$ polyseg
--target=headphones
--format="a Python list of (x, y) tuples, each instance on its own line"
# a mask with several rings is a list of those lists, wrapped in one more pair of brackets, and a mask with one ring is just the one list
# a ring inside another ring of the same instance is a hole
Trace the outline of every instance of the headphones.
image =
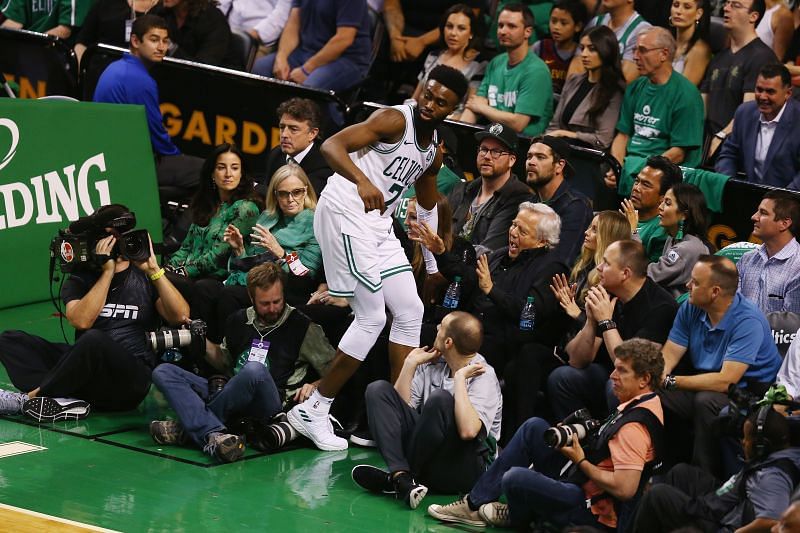
[(754, 449), (754, 459), (758, 461), (765, 459), (769, 453), (772, 447), (770, 440), (764, 434), (767, 416), (772, 408), (772, 403), (768, 403), (760, 407), (757, 413), (755, 424)]

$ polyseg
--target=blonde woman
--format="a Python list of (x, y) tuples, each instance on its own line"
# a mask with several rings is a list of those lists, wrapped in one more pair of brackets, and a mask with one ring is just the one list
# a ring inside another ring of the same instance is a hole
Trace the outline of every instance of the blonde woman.
[(631, 234), (631, 227), (626, 217), (617, 211), (608, 210), (598, 213), (593, 219), (586, 231), (581, 253), (571, 272), (569, 280), (562, 274), (553, 277), (551, 288), (564, 311), (574, 320), (578, 320), (582, 313), (582, 308), (585, 295), (590, 288), (598, 284), (600, 278), (595, 266), (600, 264), (607, 247), (618, 240), (629, 239)]

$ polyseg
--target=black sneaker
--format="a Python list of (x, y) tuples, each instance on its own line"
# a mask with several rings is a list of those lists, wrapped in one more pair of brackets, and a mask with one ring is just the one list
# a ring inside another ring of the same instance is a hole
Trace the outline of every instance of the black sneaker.
[(207, 442), (202, 451), (208, 455), (224, 463), (230, 463), (239, 459), (245, 452), (244, 440), (238, 435), (218, 433), (210, 433), (207, 438)]
[(371, 492), (378, 494), (395, 494), (395, 487), (388, 472), (370, 465), (356, 465), (351, 472), (351, 476), (354, 482), (363, 488)]
[(86, 418), (90, 410), (90, 404), (82, 400), (69, 398), (35, 397), (24, 402), (22, 410), (24, 414), (40, 422), (53, 422), (63, 420), (78, 420)]
[(349, 436), (349, 441), (354, 444), (363, 447), (368, 447), (373, 448), (377, 447), (376, 443), (369, 429), (365, 428), (366, 429), (361, 429), (354, 432)]
[(417, 483), (409, 473), (403, 472), (393, 478), (392, 482), (394, 486), (396, 499), (401, 500), (412, 509), (416, 509), (426, 495), (428, 490), (426, 486)]

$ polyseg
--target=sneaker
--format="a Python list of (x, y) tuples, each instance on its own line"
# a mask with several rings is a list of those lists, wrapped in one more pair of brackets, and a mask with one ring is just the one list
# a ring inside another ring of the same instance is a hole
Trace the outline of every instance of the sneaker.
[(230, 463), (239, 459), (245, 453), (245, 447), (243, 439), (237, 435), (215, 432), (208, 435), (206, 444), (203, 449), (204, 453), (214, 458), (223, 463)]
[(354, 467), (351, 472), (351, 476), (354, 482), (361, 487), (371, 492), (378, 494), (395, 494), (396, 490), (389, 473), (374, 466), (361, 464)]
[(67, 398), (35, 397), (24, 402), (23, 407), (23, 413), (33, 418), (39, 422), (53, 422), (63, 420), (77, 420), (86, 418), (90, 410), (90, 404), (82, 400)]
[(469, 508), (466, 495), (461, 499), (446, 505), (441, 505), (433, 504), (428, 507), (428, 514), (433, 517), (439, 520), (452, 523), (457, 523), (479, 527), (486, 527), (487, 523), (483, 520), (478, 511), (473, 511)]
[(427, 493), (428, 489), (427, 487), (416, 482), (409, 473), (403, 472), (391, 479), (395, 489), (395, 498), (402, 501), (412, 509), (416, 509)]
[(333, 431), (333, 427), (327, 414), (319, 414), (306, 407), (304, 402), (291, 409), (287, 415), (288, 422), (301, 434), (310, 439), (318, 449), (325, 451), (336, 451), (348, 449), (348, 444), (347, 440), (336, 436)]
[(369, 447), (373, 448), (377, 447), (376, 443), (372, 436), (371, 431), (368, 428), (364, 429), (358, 430), (350, 434), (349, 441), (354, 444), (363, 447)]
[(260, 451), (267, 452), (273, 452), (282, 448), (290, 442), (296, 439), (299, 435), (296, 429), (288, 422), (287, 415), (282, 412), (277, 415), (267, 424), (262, 421), (253, 421), (252, 427), (250, 431), (247, 435), (248, 442), (254, 448)]
[(21, 414), (23, 411), (23, 405), (28, 399), (27, 394), (13, 392), (11, 391), (0, 390), (0, 415), (6, 415)]
[(508, 505), (500, 502), (491, 502), (481, 506), (478, 511), (481, 518), (488, 524), (493, 527), (500, 528), (510, 528), (511, 524)]
[(175, 420), (156, 420), (151, 422), (149, 427), (151, 436), (156, 443), (162, 445), (176, 445), (185, 444), (187, 437), (184, 428), (180, 422)]

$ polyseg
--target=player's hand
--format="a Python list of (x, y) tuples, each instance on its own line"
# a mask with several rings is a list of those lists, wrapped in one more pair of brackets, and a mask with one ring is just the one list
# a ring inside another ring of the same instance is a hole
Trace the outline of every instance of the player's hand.
[(114, 267), (114, 261), (111, 257), (112, 251), (116, 242), (116, 237), (110, 235), (98, 241), (95, 248), (95, 254), (102, 263), (102, 268), (105, 272), (109, 270), (113, 271)]
[(357, 189), (358, 193), (364, 203), (365, 213), (377, 209), (382, 214), (386, 209), (383, 195), (380, 190), (367, 180), (365, 180), (358, 184)]
[(448, 285), (448, 280), (439, 272), (431, 274), (427, 274), (423, 283), (422, 294), (422, 298), (423, 304), (428, 305), (428, 304), (432, 305), (436, 304), (436, 297), (441, 287)]
[(242, 234), (236, 226), (229, 224), (225, 230), (223, 236), (223, 241), (229, 244), (234, 255), (238, 257), (242, 255), (244, 251), (244, 243)]

